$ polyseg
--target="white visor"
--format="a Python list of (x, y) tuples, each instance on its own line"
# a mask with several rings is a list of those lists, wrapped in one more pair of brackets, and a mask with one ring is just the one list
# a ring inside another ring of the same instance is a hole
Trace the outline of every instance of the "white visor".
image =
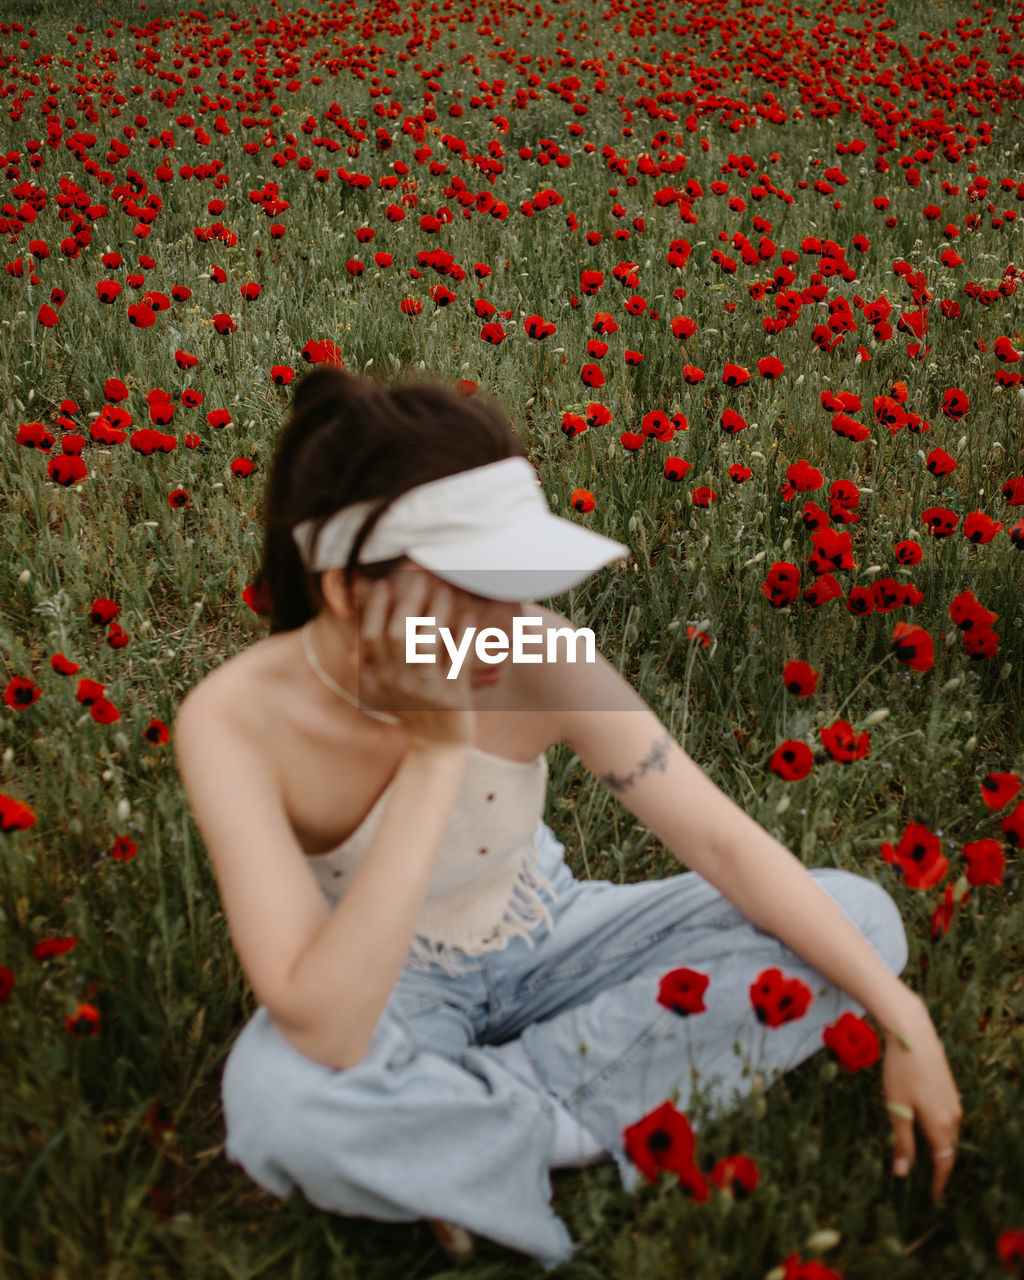
[[(542, 600), (557, 596), (611, 562), (629, 556), (630, 547), (551, 513), (535, 470), (526, 457), (514, 456), (419, 485), (397, 498), (382, 515), (360, 550), (360, 565), (404, 556), (455, 586), (484, 597), (506, 601)], [(313, 572), (346, 565), (357, 532), (376, 503), (362, 502), (343, 507), (323, 525), (313, 564), (308, 555), (314, 520), (303, 521), (291, 531), (306, 566)]]

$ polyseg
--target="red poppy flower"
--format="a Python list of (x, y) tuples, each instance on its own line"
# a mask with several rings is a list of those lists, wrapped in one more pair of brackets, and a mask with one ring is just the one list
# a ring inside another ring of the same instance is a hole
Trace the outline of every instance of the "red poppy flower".
[(295, 375), (294, 369), (288, 366), (280, 365), (274, 365), (271, 370), (271, 378), (274, 383), (279, 386), (288, 385), (293, 379)]
[(820, 733), (823, 745), (834, 760), (841, 763), (850, 763), (871, 754), (869, 733), (863, 732), (858, 735), (848, 721), (839, 719), (829, 726), (821, 726)]
[(760, 973), (750, 987), (750, 997), (758, 1022), (774, 1028), (803, 1017), (813, 1000), (811, 989), (798, 977), (786, 978), (780, 968), (767, 968)]
[(667, 414), (660, 410), (655, 410), (644, 415), (641, 421), (641, 430), (644, 435), (654, 435), (657, 440), (664, 442), (672, 441), (675, 431), (675, 426)]
[(100, 1014), (93, 1004), (80, 1003), (73, 1013), (66, 1017), (66, 1026), (69, 1033), (76, 1038), (98, 1036), (100, 1026)]
[(836, 1023), (826, 1026), (823, 1031), (823, 1041), (826, 1048), (845, 1069), (852, 1072), (866, 1069), (878, 1061), (880, 1054), (880, 1043), (877, 1032), (862, 1018), (849, 1011), (842, 1014)]
[(592, 324), (593, 331), (601, 335), (607, 335), (618, 331), (619, 326), (610, 314), (603, 312), (597, 312), (594, 317)]
[(604, 385), (606, 380), (599, 366), (593, 363), (589, 363), (584, 365), (581, 371), (581, 379), (585, 385), (592, 388), (596, 388)]
[(737, 387), (744, 385), (750, 378), (750, 373), (745, 367), (732, 363), (727, 363), (724, 368), (723, 373), (723, 383), (728, 386)]
[(706, 1011), (703, 997), (710, 980), (707, 975), (688, 968), (679, 968), (664, 974), (659, 982), (657, 1002), (667, 1008), (683, 1016)]
[(506, 335), (502, 325), (498, 322), (491, 322), (483, 326), (480, 335), (481, 339), (493, 345), (498, 345), (505, 339)]
[(43, 960), (64, 955), (73, 949), (77, 944), (77, 937), (62, 937), (60, 938), (44, 939), (34, 945), (32, 952), (34, 959)]
[(755, 1161), (747, 1156), (740, 1154), (719, 1159), (713, 1168), (710, 1176), (712, 1181), (725, 1193), (731, 1195), (735, 1201), (742, 1201), (752, 1194), (756, 1188), (759, 1180), (758, 1168)]
[(940, 839), (926, 827), (920, 824), (909, 823), (896, 847), (885, 841), (881, 846), (882, 858), (891, 865), (897, 865), (902, 872), (907, 886), (912, 889), (927, 889), (935, 886), (945, 875), (948, 869), (948, 860), (942, 855)]
[(36, 815), (29, 806), (6, 795), (0, 794), (0, 833), (6, 834), (16, 831), (25, 830), (36, 824), (37, 820)]
[(588, 513), (594, 509), (595, 505), (595, 498), (592, 492), (588, 490), (580, 488), (573, 491), (570, 497), (570, 505), (576, 510), (582, 513)]
[(942, 538), (952, 536), (960, 519), (959, 515), (953, 510), (937, 506), (925, 509), (921, 513), (921, 517), (934, 538)]
[(991, 838), (983, 838), (964, 845), (963, 854), (968, 862), (967, 880), (971, 886), (1002, 885), (1005, 866), (1005, 855), (999, 842)]
[(676, 316), (671, 321), (670, 325), (673, 335), (680, 340), (684, 340), (692, 336), (696, 332), (697, 326), (696, 322), (690, 317), (686, 316)]
[(706, 375), (706, 371), (686, 363), (683, 367), (682, 373), (684, 381), (690, 385), (695, 385), (702, 381)]
[(547, 321), (538, 314), (532, 314), (527, 316), (523, 322), (523, 327), (528, 336), (533, 339), (542, 340), (554, 334), (557, 330), (555, 324)]
[(237, 324), (228, 313), (218, 313), (213, 315), (212, 320), (214, 327), (220, 335), (224, 335), (237, 330)]
[(798, 696), (809, 696), (816, 691), (821, 672), (814, 671), (808, 663), (800, 660), (792, 660), (787, 662), (783, 668), (782, 677), (785, 688), (790, 692)]
[[(118, 836), (109, 852), (111, 859), (115, 861), (126, 862), (133, 860), (137, 855), (138, 849), (136, 843), (126, 836)], [(166, 742), (166, 726), (163, 726), (162, 740)], [(162, 722), (153, 722), (154, 725), (162, 725)], [(148, 733), (144, 732), (143, 736), (149, 737)]]
[(668, 1099), (635, 1124), (624, 1128), (622, 1135), (622, 1141), (626, 1154), (649, 1182), (655, 1183), (663, 1172), (670, 1171), (678, 1176), (681, 1184), (699, 1201), (707, 1200), (709, 1192), (706, 1182), (695, 1166), (696, 1139), (687, 1117)]
[(993, 353), (997, 359), (1003, 362), (1010, 362), (1014, 363), (1020, 361), (1022, 357), (1022, 353), (1014, 349), (1008, 336), (999, 336), (993, 344)]
[(1014, 799), (1020, 790), (1021, 786), (1021, 775), (1006, 773), (991, 773), (981, 780), (981, 792), (983, 801), (989, 808), (996, 809), (1004, 807)]
[(813, 753), (806, 743), (791, 739), (783, 742), (777, 747), (769, 762), (769, 768), (785, 781), (796, 781), (805, 778), (810, 772), (813, 765)]
[(140, 328), (149, 328), (155, 323), (156, 316), (154, 310), (145, 303), (135, 303), (128, 306), (128, 320), (134, 326)]
[(1008, 1229), (1001, 1232), (996, 1243), (996, 1254), (1006, 1273), (1011, 1276), (1020, 1276), (1024, 1267), (1024, 1229)]
[(692, 466), (691, 463), (675, 456), (665, 458), (664, 473), (667, 479), (674, 482), (683, 479)]
[(109, 280), (105, 280), (97, 282), (97, 294), (100, 302), (107, 304), (111, 303), (120, 295), (122, 288), (120, 282)]
[(956, 388), (952, 388), (945, 391), (941, 407), (944, 414), (954, 420), (962, 418), (969, 408), (969, 400), (964, 392)]

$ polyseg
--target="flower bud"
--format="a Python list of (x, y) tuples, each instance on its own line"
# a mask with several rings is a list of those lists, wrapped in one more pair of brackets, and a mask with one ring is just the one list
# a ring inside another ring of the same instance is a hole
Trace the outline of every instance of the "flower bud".
[(27, 569), (21, 572), (18, 577), (19, 583), (26, 586), (32, 577), (31, 571)]
[(888, 707), (882, 707), (873, 711), (864, 719), (862, 727), (867, 728), (873, 726), (882, 722), (889, 716), (890, 712)]
[(791, 802), (791, 798), (788, 794), (784, 794), (780, 799), (775, 807), (775, 811), (776, 815), (780, 815), (786, 812), (790, 806)]
[(131, 807), (130, 803), (126, 798), (122, 798), (118, 803), (117, 808), (117, 816), (119, 822), (124, 823), (127, 821), (131, 813)]
[(977, 746), (978, 738), (974, 735), (973, 735), (967, 739), (963, 747), (963, 754), (965, 755), (973, 751)]
[(811, 1233), (804, 1242), (804, 1249), (822, 1252), (835, 1247), (840, 1243), (842, 1238), (841, 1233), (833, 1228), (820, 1228)]
[(962, 683), (962, 677), (953, 677), (944, 683), (941, 687), (941, 692), (947, 693), (955, 691)]

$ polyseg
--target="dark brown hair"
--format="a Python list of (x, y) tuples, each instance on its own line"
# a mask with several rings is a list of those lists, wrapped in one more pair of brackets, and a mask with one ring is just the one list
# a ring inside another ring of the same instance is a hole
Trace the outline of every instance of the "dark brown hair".
[(527, 456), (524, 445), (498, 404), (436, 384), (424, 383), (388, 388), (376, 380), (347, 373), (336, 366), (323, 366), (309, 373), (296, 385), (290, 417), (279, 434), (262, 500), (263, 560), (252, 587), (260, 614), (270, 617), (270, 634), (295, 629), (317, 614), (324, 605), (319, 572), (308, 573), (292, 536), (292, 528), (306, 519), (315, 519), (313, 553), (323, 525), (338, 509), (353, 503), (379, 499), (358, 532), (343, 573), (346, 588), (351, 589), (356, 570), (373, 579), (392, 571), (403, 557), (364, 566), (357, 563), (361, 545), (392, 501), (415, 486), (511, 456)]

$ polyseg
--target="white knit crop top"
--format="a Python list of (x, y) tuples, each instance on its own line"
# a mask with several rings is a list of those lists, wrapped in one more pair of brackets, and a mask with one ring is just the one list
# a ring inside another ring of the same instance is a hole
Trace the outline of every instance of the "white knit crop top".
[[(453, 950), (473, 957), (506, 947), (513, 937), (524, 936), (532, 950), (531, 930), (543, 919), (553, 928), (549, 910), (538, 892), (542, 889), (555, 896), (551, 883), (538, 867), (535, 835), (543, 814), (549, 764), (543, 752), (530, 762), (515, 761), (472, 748), (468, 753), (447, 826), (443, 832), (433, 874), (416, 926), (406, 965), (423, 971), (435, 963), (454, 977), (464, 972)], [(345, 885), (369, 848), (394, 781), (390, 782), (356, 831), (344, 843), (325, 853), (306, 856), (331, 907), (344, 895)]]

